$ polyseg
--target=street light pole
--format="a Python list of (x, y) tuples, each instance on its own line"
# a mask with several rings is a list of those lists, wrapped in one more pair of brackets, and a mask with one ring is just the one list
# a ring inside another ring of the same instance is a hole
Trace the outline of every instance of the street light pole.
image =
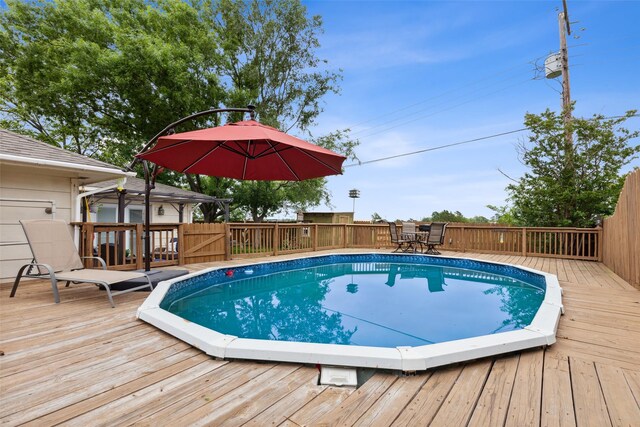
[(349, 191), (349, 197), (353, 199), (353, 206), (352, 213), (355, 220), (355, 200), (360, 197), (360, 191), (356, 189), (353, 189)]

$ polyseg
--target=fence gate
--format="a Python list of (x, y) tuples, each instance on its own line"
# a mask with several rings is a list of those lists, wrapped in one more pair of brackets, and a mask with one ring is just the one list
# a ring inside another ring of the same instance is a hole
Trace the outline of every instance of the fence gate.
[(225, 224), (212, 223), (208, 224), (194, 223), (196, 224), (182, 224), (180, 228), (181, 230), (179, 241), (183, 242), (182, 246), (185, 250), (178, 249), (181, 257), (181, 264), (188, 264), (218, 261), (224, 261), (226, 252), (225, 243), (226, 229)]

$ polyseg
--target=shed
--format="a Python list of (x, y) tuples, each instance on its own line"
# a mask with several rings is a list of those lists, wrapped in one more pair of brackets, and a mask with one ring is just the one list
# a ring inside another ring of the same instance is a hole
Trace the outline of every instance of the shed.
[(348, 223), (353, 223), (354, 216), (353, 212), (303, 212), (303, 222), (322, 223), (339, 223), (343, 224)]

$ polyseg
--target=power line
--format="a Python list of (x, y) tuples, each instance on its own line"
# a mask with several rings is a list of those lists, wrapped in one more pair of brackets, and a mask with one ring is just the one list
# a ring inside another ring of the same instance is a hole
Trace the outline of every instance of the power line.
[[(349, 164), (344, 166), (345, 168), (364, 165), (397, 158), (409, 156), (451, 147), (489, 139), (521, 132), (528, 130), (528, 128), (521, 128), (519, 129), (513, 130), (467, 140), (428, 148), (381, 158), (364, 161), (359, 161), (356, 163)], [(626, 117), (631, 118), (636, 118), (640, 117), (640, 114), (636, 114), (632, 115), (622, 115), (602, 117), (603, 120), (608, 120)]]
[[(390, 130), (437, 114), (442, 112), (451, 110), (463, 105), (464, 105), (485, 97), (531, 81), (531, 78), (526, 80), (517, 82), (488, 93), (483, 94), (452, 105), (445, 108), (441, 108), (437, 111), (419, 116), (384, 128), (361, 136), (359, 138), (369, 137), (386, 132)], [(398, 119), (387, 122), (390, 123), (397, 121)]]
[(358, 166), (393, 159), (422, 153), (441, 149), (470, 143), (502, 136), (520, 132), (527, 130), (529, 128), (523, 128), (519, 129), (505, 132), (472, 139), (438, 146), (406, 153), (365, 161), (360, 162), (347, 165), (343, 166), (346, 168), (349, 167)]
[[(352, 135), (365, 134), (357, 137), (361, 138), (370, 136), (384, 131), (375, 130), (377, 129), (402, 120), (402, 123), (409, 123), (417, 119), (406, 120), (413, 116), (417, 116), (421, 118), (427, 117), (473, 101), (503, 90), (505, 88), (497, 89), (496, 91), (483, 94), (481, 92), (492, 87), (514, 79), (519, 77), (522, 73), (519, 73), (505, 79), (490, 83), (481, 87), (472, 88), (464, 93), (453, 95), (467, 87), (471, 87), (482, 81), (487, 81), (490, 77), (470, 83), (429, 98), (423, 101), (407, 106), (359, 123), (360, 124), (368, 123), (381, 117), (386, 117), (387, 119), (367, 128), (353, 131), (351, 133)], [(398, 117), (390, 118), (390, 117), (423, 104), (429, 101), (434, 101), (445, 96), (449, 96), (446, 101), (440, 102), (436, 104), (429, 105)], [(466, 100), (451, 107), (442, 108), (442, 106), (457, 100)], [(437, 109), (438, 111), (424, 115), (421, 114), (427, 111)], [(517, 83), (519, 85), (532, 79), (527, 79), (526, 81)], [(493, 74), (496, 76), (504, 73)], [(517, 67), (512, 67), (509, 71)], [(531, 69), (526, 72), (530, 73)], [(392, 129), (394, 126), (387, 129)], [(513, 87), (511, 85), (506, 87)]]
[[(480, 79), (467, 83), (455, 88), (453, 88), (441, 93), (427, 98), (421, 101), (399, 108), (381, 114), (371, 118), (358, 122), (348, 127), (356, 127), (371, 122), (380, 118), (392, 116), (393, 115), (408, 110), (426, 103), (427, 102), (438, 99), (465, 88), (507, 73), (525, 64), (518, 64), (488, 75)], [(353, 133), (361, 132), (360, 130)]]

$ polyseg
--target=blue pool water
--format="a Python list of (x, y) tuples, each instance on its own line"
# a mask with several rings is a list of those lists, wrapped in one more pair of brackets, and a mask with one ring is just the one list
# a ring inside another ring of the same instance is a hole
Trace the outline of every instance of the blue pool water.
[(430, 257), (419, 255), (360, 254), (356, 255), (336, 255), (218, 270), (173, 284), (161, 304), (162, 308), (183, 318), (219, 332), (244, 338), (384, 347), (418, 346), (520, 329), (530, 324), (544, 298), (545, 282), (542, 276), (512, 267), (467, 260)]

